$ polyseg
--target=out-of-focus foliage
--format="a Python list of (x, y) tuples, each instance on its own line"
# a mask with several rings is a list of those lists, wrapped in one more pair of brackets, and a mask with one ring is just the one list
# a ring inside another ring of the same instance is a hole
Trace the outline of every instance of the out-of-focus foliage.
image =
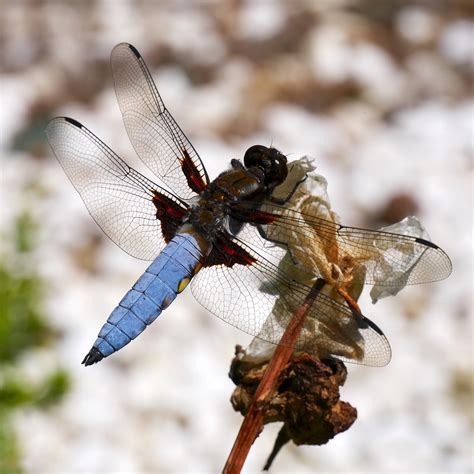
[(12, 418), (17, 410), (28, 408), (46, 408), (60, 401), (69, 388), (69, 376), (63, 369), (57, 368), (50, 373), (41, 375), (35, 382), (30, 381), (21, 366), (21, 356), (53, 340), (55, 331), (48, 325), (42, 306), (44, 284), (40, 277), (35, 274), (31, 256), (35, 249), (35, 239), (36, 225), (28, 212), (22, 212), (16, 219), (11, 235), (1, 235), (12, 250), (12, 256), (0, 255), (0, 473), (12, 473), (21, 472), (20, 463), (20, 449), (12, 425)]
[(30, 385), (27, 379), (21, 376), (10, 374), (2, 377), (2, 382), (0, 388), (0, 406), (4, 409), (13, 409), (27, 405), (34, 405), (42, 407), (47, 407), (61, 400), (61, 398), (67, 390), (69, 385), (68, 375), (65, 371), (60, 369), (48, 375), (41, 381), (38, 384)]
[(33, 346), (44, 342), (48, 335), (48, 331), (43, 316), (38, 308), (38, 302), (41, 296), (41, 282), (37, 277), (30, 275), (19, 275), (0, 264), (0, 362), (5, 363), (12, 362), (26, 350)]

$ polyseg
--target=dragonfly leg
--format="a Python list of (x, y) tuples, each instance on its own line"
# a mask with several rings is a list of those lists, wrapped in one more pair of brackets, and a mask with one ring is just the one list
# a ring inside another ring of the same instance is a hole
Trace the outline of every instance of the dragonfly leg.
[[(291, 250), (290, 250), (287, 242), (278, 240), (268, 236), (268, 235), (263, 228), (261, 224), (257, 224), (256, 227), (261, 237), (266, 240), (272, 243), (287, 247), (288, 251), (291, 256)], [(293, 257), (292, 258), (294, 261)]]
[(343, 288), (338, 288), (338, 292), (344, 299), (350, 308), (354, 315), (358, 318), (362, 319), (363, 317), (362, 312), (358, 304), (350, 294)]
[(257, 224), (256, 227), (261, 237), (266, 240), (272, 243), (285, 247), (292, 261), (296, 266), (298, 263), (297, 259), (293, 256), (292, 252), (287, 242), (274, 239), (268, 236), (261, 224)]
[(276, 198), (272, 196), (269, 199), (269, 201), (275, 204), (282, 205), (286, 204), (292, 197), (300, 185), (301, 184), (306, 181), (308, 177), (307, 173), (301, 180), (297, 181), (294, 187), (288, 195), (284, 198)]

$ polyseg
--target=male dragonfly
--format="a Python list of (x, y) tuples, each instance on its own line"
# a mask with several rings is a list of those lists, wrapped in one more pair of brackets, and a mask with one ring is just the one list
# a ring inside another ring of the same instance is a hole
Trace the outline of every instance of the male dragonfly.
[[(321, 242), (315, 250), (335, 261), (329, 273), (315, 267), (310, 277), (331, 280), (333, 271), (361, 270), (366, 283), (374, 283), (380, 267), (380, 244), (391, 253), (389, 257), (399, 269), (407, 271), (407, 284), (436, 281), (448, 276), (451, 270), (449, 258), (439, 247), (421, 238), (349, 227), (291, 209), (272, 195), (276, 187), (283, 183), (288, 173), (287, 158), (275, 148), (256, 145), (246, 151), (243, 162), (233, 159), (229, 168), (211, 182), (198, 154), (164, 105), (144, 60), (132, 45), (123, 43), (116, 46), (111, 53), (111, 65), (117, 98), (129, 137), (138, 155), (160, 181), (161, 185), (156, 184), (129, 166), (89, 130), (74, 119), (63, 117), (53, 119), (45, 131), (55, 155), (84, 201), (91, 215), (107, 236), (126, 252), (138, 259), (154, 260), (111, 313), (82, 364), (91, 365), (119, 350), (144, 331), (191, 281), (192, 294), (207, 309), (235, 327), (277, 345), (291, 316), (275, 303), (279, 294), (287, 307), (296, 308), (304, 301), (312, 285), (298, 278), (281, 263), (291, 238)], [(330, 293), (320, 293), (307, 316), (309, 328), (315, 327), (326, 336), (326, 355), (368, 365), (381, 366), (390, 360), (390, 345), (381, 330), (359, 312), (354, 302), (334, 299)], [(309, 330), (302, 332), (298, 346), (309, 352), (321, 353)], [(340, 350), (342, 346), (360, 345), (363, 341), (363, 350), (352, 353)], [(409, 245), (415, 258), (407, 259), (399, 247)]]

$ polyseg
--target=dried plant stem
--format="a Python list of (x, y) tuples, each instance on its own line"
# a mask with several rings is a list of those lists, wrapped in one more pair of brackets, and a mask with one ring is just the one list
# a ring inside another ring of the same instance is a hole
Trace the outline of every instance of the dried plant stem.
[(290, 439), (289, 435), (286, 428), (285, 423), (280, 430), (277, 436), (273, 449), (266, 462), (263, 468), (263, 471), (268, 471), (270, 468), (273, 462), (280, 450)]
[(288, 326), (283, 335), (281, 340), (268, 364), (262, 379), (256, 391), (255, 395), (243, 422), (223, 470), (223, 474), (236, 474), (240, 473), (249, 451), (251, 447), (263, 428), (263, 408), (272, 391), (280, 373), (290, 359), (304, 323), (307, 314), (315, 300), (325, 283), (324, 280), (318, 279), (312, 288), (301, 307), (296, 310), (292, 317)]

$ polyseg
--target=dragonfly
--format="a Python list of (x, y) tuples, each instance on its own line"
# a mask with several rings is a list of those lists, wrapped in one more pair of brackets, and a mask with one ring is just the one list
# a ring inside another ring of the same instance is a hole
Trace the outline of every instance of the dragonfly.
[[(111, 66), (117, 98), (127, 133), (137, 154), (158, 179), (159, 185), (131, 167), (81, 123), (69, 117), (55, 117), (47, 126), (46, 135), (54, 153), (94, 219), (108, 237), (132, 257), (153, 261), (110, 314), (82, 363), (86, 366), (94, 364), (118, 351), (144, 331), (190, 283), (192, 293), (200, 304), (223, 320), (240, 329), (273, 344), (278, 344), (292, 314), (283, 308), (296, 308), (302, 304), (311, 289), (311, 279), (323, 279), (329, 283), (333, 275), (314, 266), (307, 278), (296, 278), (291, 268), (296, 266), (295, 255), (285, 259), (290, 253), (291, 239), (321, 243), (313, 251), (335, 261), (332, 269), (362, 270), (363, 279), (366, 284), (375, 283), (382, 253), (408, 274), (407, 284), (437, 281), (448, 276), (452, 265), (445, 252), (435, 244), (419, 237), (348, 227), (322, 218), (315, 213), (303, 213), (287, 206), (289, 199), (301, 182), (285, 197), (275, 198), (274, 192), (286, 179), (290, 168), (286, 156), (272, 146), (254, 145), (245, 152), (243, 160), (232, 159), (229, 167), (211, 181), (199, 155), (166, 107), (142, 57), (134, 46), (121, 42), (111, 52)], [(388, 340), (378, 326), (363, 315), (351, 297), (340, 300), (329, 292), (320, 292), (307, 315), (307, 322), (296, 347), (320, 355), (324, 344), (325, 355), (366, 365), (379, 366), (386, 365), (392, 356)], [(415, 258), (408, 258), (398, 249), (409, 245)]]

